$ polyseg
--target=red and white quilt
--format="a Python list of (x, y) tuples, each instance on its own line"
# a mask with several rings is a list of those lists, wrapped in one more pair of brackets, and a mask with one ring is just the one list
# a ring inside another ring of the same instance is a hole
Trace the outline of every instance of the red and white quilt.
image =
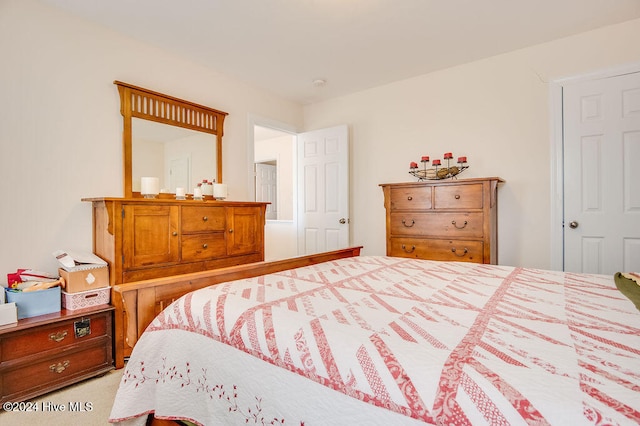
[(476, 425), (534, 424), (539, 425), (640, 424), (640, 313), (616, 288), (612, 277), (480, 264), (362, 256), (221, 284), (190, 293), (172, 304), (152, 322), (137, 344), (127, 365), (109, 420), (114, 423), (143, 425), (148, 412), (165, 419), (186, 419), (201, 425), (270, 424), (301, 425), (417, 425), (421, 424)]

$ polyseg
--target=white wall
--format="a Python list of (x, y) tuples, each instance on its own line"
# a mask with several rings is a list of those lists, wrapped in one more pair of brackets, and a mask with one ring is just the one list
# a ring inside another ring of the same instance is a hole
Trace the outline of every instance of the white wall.
[(444, 152), (453, 152), (454, 157), (467, 155), (470, 167), (461, 177), (499, 176), (507, 181), (499, 190), (499, 260), (500, 264), (550, 268), (551, 220), (551, 171), (550, 167), (551, 125), (550, 82), (557, 79), (640, 62), (640, 19), (560, 40), (379, 87), (337, 99), (305, 107), (305, 130), (311, 130), (349, 122), (351, 142), (351, 227), (354, 244), (364, 245), (364, 254), (385, 254), (385, 221), (381, 183), (415, 181), (407, 172), (410, 161), (419, 162), (422, 155), (441, 158)]
[(151, 46), (134, 41), (33, 0), (0, 0), (0, 175), (0, 188), (3, 198), (0, 210), (0, 283), (6, 283), (6, 274), (18, 268), (32, 268), (54, 272), (57, 263), (50, 253), (59, 248), (92, 250), (91, 204), (79, 201), (84, 197), (123, 196), (121, 125), (117, 88), (112, 81), (119, 80), (168, 94), (228, 112), (223, 145), (223, 179), (229, 186), (230, 200), (246, 200), (248, 184), (247, 165), (247, 116), (253, 114), (302, 128), (302, 107), (284, 100)]
[(391, 84), (304, 108), (299, 106), (151, 46), (126, 38), (32, 0), (0, 0), (0, 97), (0, 188), (3, 198), (0, 210), (0, 284), (6, 273), (22, 267), (55, 271), (56, 263), (50, 253), (57, 248), (91, 249), (91, 205), (80, 201), (81, 197), (122, 196), (121, 116), (114, 79), (141, 86), (230, 112), (225, 123), (224, 156), (224, 182), (229, 185), (230, 200), (248, 200), (248, 117), (254, 115), (308, 130), (348, 123), (351, 131), (351, 226), (354, 244), (365, 245), (364, 254), (382, 254), (385, 250), (383, 199), (378, 183), (408, 181), (407, 164), (423, 155), (437, 156), (447, 151), (469, 157), (471, 167), (462, 177), (499, 176), (507, 180), (500, 190), (499, 213), (499, 254), (501, 263), (548, 268), (550, 237), (550, 82), (554, 79), (632, 63), (640, 63), (640, 19), (569, 38)]

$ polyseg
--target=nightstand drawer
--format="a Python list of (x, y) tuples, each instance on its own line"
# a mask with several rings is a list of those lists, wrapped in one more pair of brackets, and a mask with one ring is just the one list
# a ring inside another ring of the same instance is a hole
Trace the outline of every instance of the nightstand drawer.
[(391, 210), (418, 210), (431, 209), (432, 207), (431, 197), (432, 191), (431, 187), (414, 187), (409, 186), (405, 187), (395, 187), (390, 189), (390, 198)]
[(480, 241), (458, 240), (425, 239), (411, 238), (391, 238), (391, 256), (437, 260), (446, 261), (456, 261), (477, 262), (482, 259), (483, 253), (483, 243)]
[(441, 213), (397, 212), (390, 214), (390, 229), (392, 235), (436, 237), (442, 237), (481, 238), (483, 235), (483, 215), (481, 212), (475, 213)]
[(2, 377), (2, 396), (4, 400), (9, 400), (15, 395), (35, 392), (40, 388), (55, 388), (57, 384), (67, 382), (75, 376), (84, 375), (92, 371), (102, 370), (107, 371), (112, 369), (111, 352), (111, 345), (106, 343), (107, 337), (103, 337), (100, 344), (78, 351), (60, 354), (50, 358), (36, 361), (12, 370), (7, 368)]
[(467, 185), (462, 185), (440, 186), (434, 187), (435, 196), (434, 197), (434, 209), (483, 209), (482, 184), (469, 184)]
[(220, 231), (224, 231), (226, 227), (226, 215), (224, 207), (200, 207), (189, 206), (181, 208), (181, 233)]
[[(62, 350), (66, 347), (111, 334), (107, 328), (107, 317), (103, 315), (98, 316), (82, 318), (31, 329), (21, 332), (17, 332), (1, 339), (0, 342), (0, 351), (1, 357), (0, 361), (5, 362), (11, 360), (52, 350)], [(80, 321), (90, 319), (90, 334), (83, 334), (87, 331), (80, 330), (87, 324), (81, 324)], [(80, 337), (76, 337), (76, 322)]]

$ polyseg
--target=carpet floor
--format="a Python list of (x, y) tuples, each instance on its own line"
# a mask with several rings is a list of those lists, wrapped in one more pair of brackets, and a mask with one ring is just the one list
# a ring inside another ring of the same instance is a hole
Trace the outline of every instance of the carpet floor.
[[(8, 412), (0, 409), (0, 424), (7, 425), (52, 426), (85, 425), (89, 426), (98, 425), (108, 425), (108, 419), (118, 386), (124, 369), (114, 370), (99, 377), (93, 378), (45, 395), (36, 399), (31, 400), (38, 409), (38, 412), (22, 412), (18, 411)], [(62, 406), (66, 411), (60, 411)], [(82, 407), (83, 411), (78, 410)]]

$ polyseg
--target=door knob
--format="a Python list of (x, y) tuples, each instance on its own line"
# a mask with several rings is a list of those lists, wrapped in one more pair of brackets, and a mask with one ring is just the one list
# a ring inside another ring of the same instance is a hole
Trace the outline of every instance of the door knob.
[(348, 222), (347, 221), (345, 218), (341, 218), (339, 221), (340, 224), (344, 224)]
[(576, 229), (579, 225), (577, 221), (572, 221), (569, 223), (569, 227), (572, 229)]

